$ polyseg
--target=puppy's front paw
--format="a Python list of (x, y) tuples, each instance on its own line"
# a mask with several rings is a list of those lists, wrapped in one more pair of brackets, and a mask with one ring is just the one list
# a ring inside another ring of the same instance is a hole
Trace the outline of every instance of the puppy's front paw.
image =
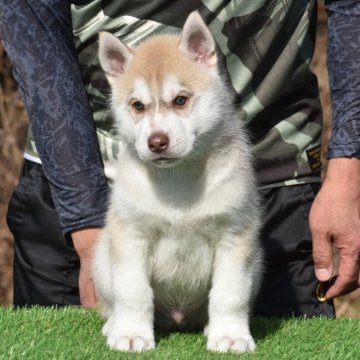
[(220, 352), (224, 353), (227, 352), (241, 353), (254, 351), (256, 347), (254, 340), (251, 335), (247, 326), (239, 324), (235, 320), (234, 322), (230, 321), (227, 325), (223, 324), (216, 324), (208, 325), (205, 330), (205, 334), (207, 337), (207, 348), (209, 351)]
[(129, 352), (142, 352), (150, 350), (155, 348), (155, 342), (153, 338), (146, 338), (142, 336), (115, 336), (109, 335), (107, 341), (108, 346), (112, 349), (115, 349), (120, 351)]
[(247, 336), (239, 336), (237, 337), (224, 335), (224, 336), (216, 338), (209, 338), (207, 344), (207, 349), (211, 351), (224, 353), (227, 352), (241, 353), (254, 351), (256, 347), (253, 339), (251, 335)]
[(143, 326), (136, 326), (132, 323), (127, 324), (123, 321), (116, 321), (112, 318), (109, 318), (103, 327), (102, 331), (103, 335), (107, 337), (107, 343), (110, 348), (116, 350), (128, 352), (142, 352), (153, 349), (155, 347), (155, 343), (153, 331), (152, 326), (146, 326), (144, 323)]

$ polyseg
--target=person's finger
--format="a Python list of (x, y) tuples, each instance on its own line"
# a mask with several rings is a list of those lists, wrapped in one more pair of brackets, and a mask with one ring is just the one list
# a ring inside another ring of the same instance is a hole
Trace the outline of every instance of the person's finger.
[(334, 284), (330, 287), (326, 293), (326, 298), (330, 299), (342, 295), (344, 295), (354, 290), (358, 287), (359, 283), (359, 262), (358, 255), (351, 251), (342, 249), (339, 254), (339, 268), (338, 275)]
[(82, 306), (87, 308), (94, 307), (96, 304), (96, 297), (94, 289), (92, 285), (88, 284), (87, 284), (85, 288), (82, 289), (80, 297), (81, 297), (81, 304)]
[(79, 278), (79, 288), (81, 305), (88, 308), (96, 306), (96, 294), (94, 284), (92, 279), (91, 266), (91, 261), (82, 261), (81, 264)]
[(87, 289), (87, 292), (86, 297), (84, 303), (84, 307), (89, 308), (95, 307), (96, 305), (96, 297), (95, 292), (92, 286), (91, 288)]
[(315, 274), (318, 280), (322, 282), (328, 281), (331, 277), (333, 272), (333, 251), (332, 242), (330, 236), (327, 231), (327, 227), (324, 221), (324, 217), (322, 211), (319, 211), (318, 200), (317, 198), (310, 210), (309, 219), (309, 225), (312, 238), (312, 248), (313, 258), (315, 270)]
[(315, 270), (315, 274), (318, 280), (322, 282), (327, 281), (331, 278), (333, 271), (333, 251), (332, 244), (326, 236), (313, 232), (313, 257)]

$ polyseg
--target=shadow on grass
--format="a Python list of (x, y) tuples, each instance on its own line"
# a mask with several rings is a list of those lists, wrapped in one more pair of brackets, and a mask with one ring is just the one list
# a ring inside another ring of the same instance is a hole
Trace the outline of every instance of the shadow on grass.
[(259, 316), (251, 319), (250, 325), (250, 329), (251, 333), (256, 341), (261, 340), (265, 338), (270, 336), (270, 337), (275, 333), (282, 327), (284, 320), (284, 318), (270, 317), (263, 317)]
[[(252, 318), (250, 324), (250, 331), (253, 336), (255, 341), (261, 340), (267, 337), (271, 337), (275, 333), (282, 327), (285, 320), (284, 318), (268, 317), (257, 316)], [(203, 335), (205, 340), (205, 336), (203, 330), (200, 329), (196, 330), (182, 330), (176, 329), (170, 330), (156, 329), (155, 335), (156, 343), (158, 343), (163, 340), (167, 340), (176, 333), (186, 334), (193, 335)]]

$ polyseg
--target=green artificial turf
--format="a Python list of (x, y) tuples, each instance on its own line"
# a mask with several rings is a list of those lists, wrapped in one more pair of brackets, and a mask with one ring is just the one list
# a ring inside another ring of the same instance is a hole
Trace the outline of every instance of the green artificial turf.
[(157, 344), (156, 349), (142, 354), (130, 354), (109, 350), (106, 345), (105, 339), (101, 334), (102, 321), (95, 311), (86, 310), (79, 308), (34, 308), (22, 309), (0, 308), (0, 359), (8, 360), (12, 359), (37, 360), (63, 359), (69, 360), (82, 359), (93, 360), (118, 359), (164, 359), (168, 360), (227, 359), (281, 359), (298, 360), (337, 359), (342, 360), (349, 359), (353, 360), (360, 359), (360, 321), (356, 319), (343, 319), (330, 320), (325, 318), (303, 319), (292, 319), (284, 320), (272, 318), (254, 318), (251, 325), (257, 348), (255, 353), (238, 355), (230, 354), (214, 354), (205, 350), (205, 337), (200, 333), (193, 334), (183, 333), (157, 334), (156, 338)]

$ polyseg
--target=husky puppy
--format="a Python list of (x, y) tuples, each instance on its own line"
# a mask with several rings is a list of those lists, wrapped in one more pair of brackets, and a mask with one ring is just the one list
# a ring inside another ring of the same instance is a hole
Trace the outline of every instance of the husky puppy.
[(160, 35), (149, 38), (135, 48), (130, 48), (112, 35), (104, 32), (100, 34), (99, 58), (112, 89), (112, 109), (124, 147), (119, 156), (117, 172), (105, 228), (95, 250), (94, 279), (103, 316), (107, 319), (102, 331), (110, 348), (126, 351), (144, 351), (154, 348), (154, 323), (160, 327), (191, 328), (206, 327), (207, 347), (210, 351), (239, 352), (254, 351), (255, 344), (249, 330), (249, 317), (250, 307), (260, 281), (262, 254), (258, 241), (260, 207), (255, 183), (248, 138), (234, 109), (232, 98), (219, 72), (214, 39), (199, 14), (195, 11), (187, 19), (181, 35)]

